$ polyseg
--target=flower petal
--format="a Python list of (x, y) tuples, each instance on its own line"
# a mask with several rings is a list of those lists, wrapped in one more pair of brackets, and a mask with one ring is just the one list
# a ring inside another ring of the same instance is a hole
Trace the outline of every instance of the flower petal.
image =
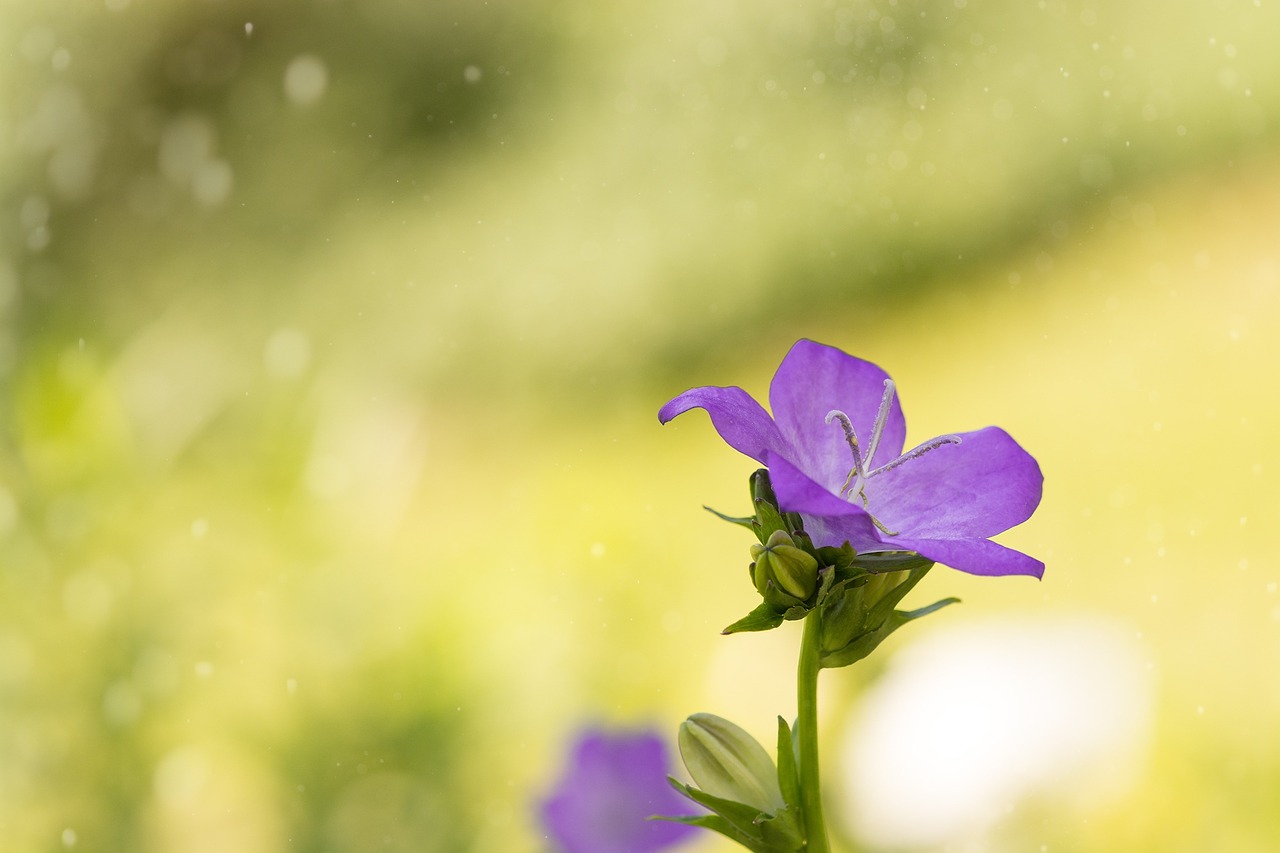
[[(877, 413), (885, 391), (886, 373), (876, 365), (849, 355), (837, 349), (807, 340), (800, 340), (792, 347), (777, 370), (770, 388), (770, 403), (778, 429), (796, 452), (788, 458), (830, 491), (838, 491), (853, 466), (853, 458), (839, 424), (826, 422), (827, 413), (839, 409), (850, 418), (862, 450), (869, 446)], [(901, 407), (895, 395), (870, 469), (896, 458), (902, 450), (906, 429)]]
[(941, 446), (870, 479), (865, 490), (873, 513), (890, 529), (910, 536), (931, 539), (986, 539), (1028, 519), (1041, 500), (1043, 477), (1036, 461), (1001, 428), (991, 427), (959, 435), (961, 443)]
[(879, 544), (874, 524), (864, 508), (840, 498), (810, 478), (788, 460), (770, 452), (765, 461), (770, 473), (770, 480), (779, 505), (783, 510), (797, 512), (806, 518), (805, 528), (817, 546), (838, 546), (848, 541), (859, 551)]
[(766, 452), (782, 452), (789, 449), (777, 427), (763, 407), (739, 387), (704, 386), (688, 390), (672, 399), (659, 410), (659, 419), (664, 425), (677, 416), (694, 408), (702, 408), (707, 411), (717, 432), (732, 448), (764, 464)]
[(891, 547), (914, 551), (936, 562), (967, 573), (986, 576), (1027, 575), (1041, 578), (1045, 568), (1044, 563), (1023, 553), (985, 539), (921, 539), (902, 537), (888, 537), (885, 543)]

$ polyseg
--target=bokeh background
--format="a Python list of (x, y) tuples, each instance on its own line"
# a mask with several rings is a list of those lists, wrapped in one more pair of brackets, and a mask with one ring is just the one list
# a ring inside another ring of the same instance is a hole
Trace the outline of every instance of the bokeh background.
[[(656, 408), (692, 384), (740, 384), (758, 395), (793, 340), (810, 336), (880, 363), (899, 381), (913, 441), (997, 422), (1039, 457), (1047, 481), (1040, 513), (1001, 540), (1047, 561), (1045, 580), (972, 578), (937, 568), (911, 600), (965, 599), (894, 637), (873, 665), (823, 675), (829, 806), (847, 849), (1271, 851), (1280, 840), (1280, 410), (1275, 383), (1280, 347), (1280, 10), (1263, 0), (1072, 2), (430, 0), (2, 0), (0, 25), (0, 846), (13, 851), (549, 851), (536, 814), (582, 724), (673, 727), (691, 711), (715, 711), (768, 738), (775, 714), (791, 715), (795, 630), (726, 638), (717, 631), (753, 606), (744, 535), (699, 509), (745, 510), (750, 461), (725, 448), (699, 414), (659, 428)], [(710, 836), (688, 850), (730, 850)]]

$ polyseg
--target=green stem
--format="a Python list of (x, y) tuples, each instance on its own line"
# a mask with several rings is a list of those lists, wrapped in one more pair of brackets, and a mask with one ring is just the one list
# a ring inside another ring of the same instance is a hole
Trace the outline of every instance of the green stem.
[(820, 609), (815, 609), (804, 619), (804, 629), (797, 676), (797, 732), (799, 752), (798, 757), (802, 808), (807, 840), (807, 853), (829, 853), (830, 849), (823, 816), (819, 769), (817, 721), (817, 681), (820, 668), (820, 650), (821, 628)]

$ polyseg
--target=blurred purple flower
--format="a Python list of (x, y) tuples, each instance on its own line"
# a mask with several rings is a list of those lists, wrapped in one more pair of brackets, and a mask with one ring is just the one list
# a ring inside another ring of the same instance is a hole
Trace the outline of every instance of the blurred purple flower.
[(906, 550), (963, 571), (981, 575), (1043, 575), (1043, 562), (990, 541), (991, 537), (1028, 519), (1040, 502), (1043, 479), (1037, 462), (1004, 431), (996, 427), (937, 437), (903, 454), (906, 427), (894, 382), (878, 366), (817, 343), (803, 339), (794, 345), (774, 375), (769, 396), (773, 417), (741, 388), (708, 386), (691, 389), (669, 401), (658, 413), (663, 424), (694, 407), (706, 409), (717, 432), (730, 446), (767, 466), (780, 508), (800, 513), (816, 546), (840, 545), (847, 541), (859, 552)]
[(648, 731), (620, 732), (597, 729), (582, 730), (573, 746), (569, 761), (553, 791), (541, 808), (541, 817), (550, 839), (560, 853), (651, 853), (670, 848), (698, 830), (694, 826), (646, 819), (654, 815), (674, 815), (688, 813), (690, 806), (669, 784), (666, 776), (673, 770), (667, 745), (657, 734)]

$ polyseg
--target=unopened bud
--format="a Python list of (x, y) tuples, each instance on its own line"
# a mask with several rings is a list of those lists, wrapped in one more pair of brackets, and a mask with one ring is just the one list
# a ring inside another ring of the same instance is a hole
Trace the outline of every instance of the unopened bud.
[(774, 762), (762, 746), (744, 730), (727, 720), (708, 713), (698, 713), (689, 717), (679, 728), (678, 742), (682, 760), (699, 789), (714, 796), (745, 804), (771, 815), (776, 814), (785, 807)]
[(813, 556), (795, 545), (794, 541), (786, 531), (777, 530), (769, 538), (765, 545), (753, 545), (750, 550), (755, 561), (752, 571), (752, 579), (758, 591), (763, 595), (767, 594), (770, 581), (785, 593), (801, 601), (807, 600), (814, 592), (817, 582), (818, 562)]

